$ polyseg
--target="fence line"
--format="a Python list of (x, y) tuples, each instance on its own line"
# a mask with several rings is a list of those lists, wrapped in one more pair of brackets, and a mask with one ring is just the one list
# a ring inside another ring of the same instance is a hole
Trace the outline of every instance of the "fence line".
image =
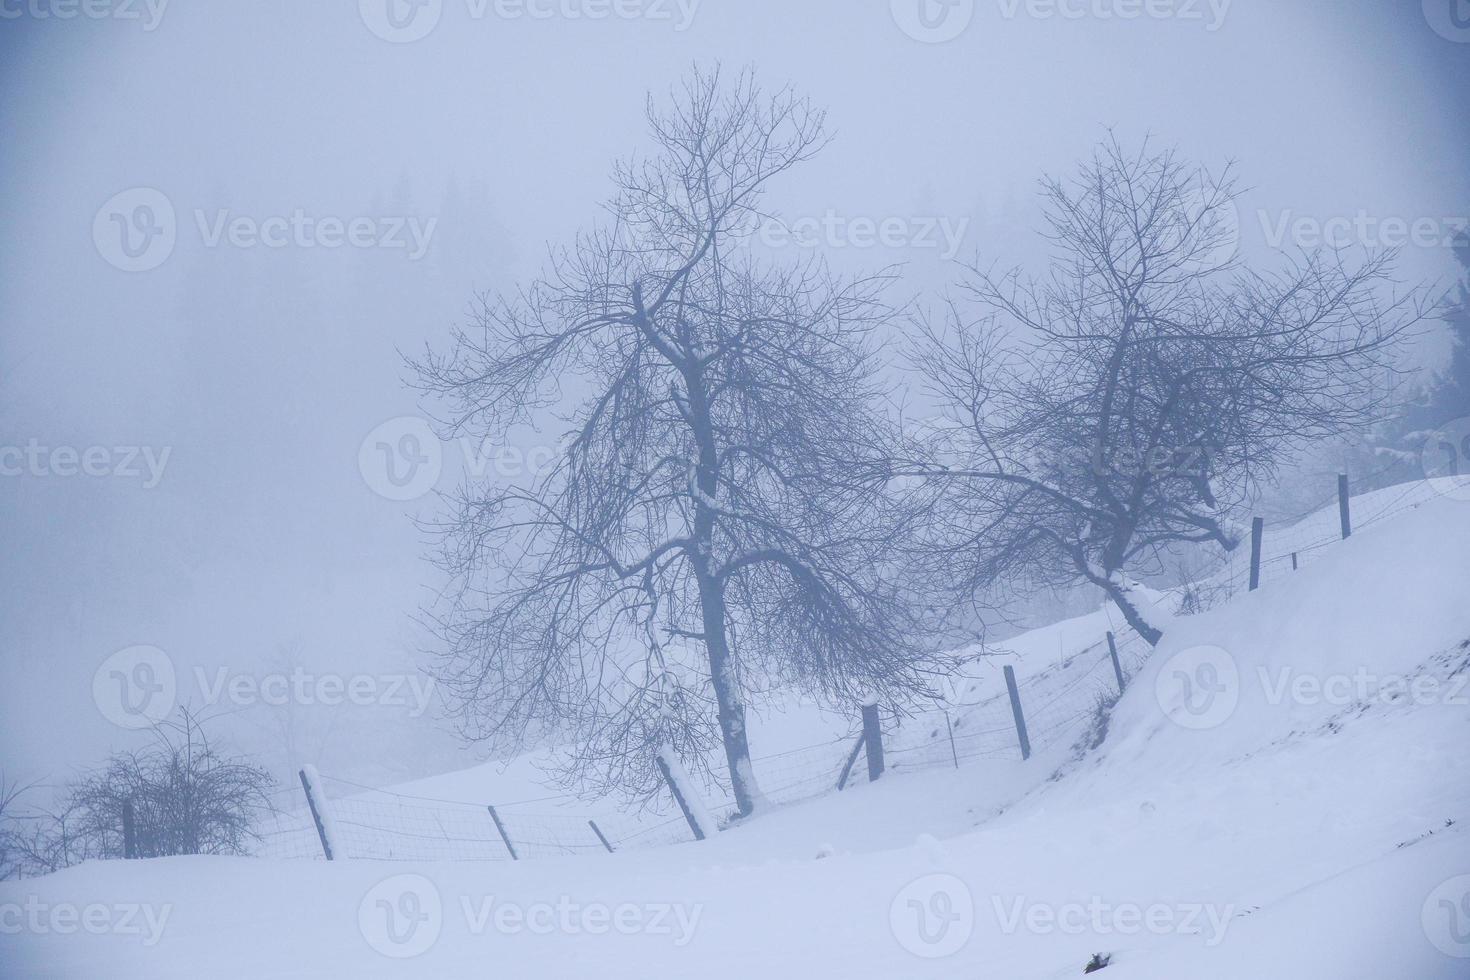
[[(529, 812), (515, 808), (529, 804), (573, 801), (572, 794), (555, 794), (521, 801), (472, 803), (381, 790), (325, 774), (325, 782), (390, 798), (365, 800), (361, 794), (336, 795), (325, 803), (330, 807), (344, 857), (390, 860), (509, 860), (658, 847), (695, 839), (682, 814), (658, 814), (653, 824), (631, 814), (597, 815), (594, 829), (588, 814)], [(1148, 657), (1151, 647), (1132, 630), (1121, 623), (1112, 627), (1113, 650), (1107, 635), (1018, 683), (1031, 754), (1076, 746), (1098, 719), (1100, 706), (1119, 694), (1119, 677), (1126, 683)], [(976, 760), (1021, 759), (1017, 725), (1005, 687), (970, 704), (953, 704), (941, 709), (912, 710), (891, 716), (881, 734), (886, 769), (902, 772), (955, 768)], [(768, 799), (777, 804), (795, 804), (837, 792), (843, 772), (862, 752), (857, 728), (844, 737), (754, 758)], [(1344, 536), (1335, 493), (1293, 522), (1265, 523), (1258, 567), (1261, 587), (1295, 572)], [(323, 858), (316, 829), (298, 794), (295, 807), (279, 807), (260, 829), (262, 857)], [(1443, 490), (1423, 480), (1387, 498), (1382, 491), (1352, 501), (1351, 525), (1355, 533), (1441, 496)], [(1240, 593), (1249, 578), (1249, 549), (1243, 544), (1228, 555), (1220, 571), (1193, 587), (1211, 591), (1210, 601)], [(853, 765), (849, 785), (862, 769)]]

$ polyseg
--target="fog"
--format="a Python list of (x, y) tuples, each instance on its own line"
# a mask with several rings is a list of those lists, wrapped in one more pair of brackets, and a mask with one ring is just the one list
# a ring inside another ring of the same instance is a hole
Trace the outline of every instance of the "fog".
[[(401, 354), (442, 343), (477, 291), (512, 288), (536, 272), (549, 243), (564, 242), (598, 217), (611, 162), (645, 148), (644, 98), (666, 94), (694, 64), (753, 67), (766, 87), (789, 84), (828, 110), (834, 143), (781, 182), (769, 204), (789, 223), (801, 221), (834, 266), (851, 271), (903, 263), (902, 294), (930, 302), (955, 276), (954, 259), (1011, 262), (1036, 256), (1034, 187), (1041, 173), (1066, 172), (1112, 127), (1129, 142), (1149, 136), (1215, 168), (1235, 160), (1241, 181), (1241, 251), (1253, 257), (1329, 219), (1347, 220), (1370, 247), (1392, 219), (1441, 223), (1470, 211), (1469, 47), (1433, 30), (1414, 3), (1179, 2), (1173, 18), (1103, 19), (1086, 4), (977, 3), (965, 30), (941, 44), (914, 39), (882, 0), (694, 0), (623, 4), (431, 2), (407, 28), (392, 27), (381, 3), (95, 4), (77, 8), (0, 0), (0, 165), (5, 177), (0, 234), (0, 443), (10, 450), (0, 485), (5, 545), (0, 555), (0, 766), (14, 778), (51, 782), (141, 738), (107, 719), (93, 700), (94, 673), (115, 652), (143, 644), (164, 650), (177, 670), (178, 702), (234, 718), (223, 727), (234, 743), (274, 752), (278, 722), (261, 717), (259, 692), (228, 681), (305, 670), (370, 680), (360, 721), (306, 740), (340, 772), (366, 781), (426, 774), (472, 761), (406, 679), (426, 657), (415, 615), (437, 584), (414, 519), (435, 513), (427, 483), (379, 478), (372, 457), (407, 431), (383, 423), (422, 413)], [(544, 459), (557, 434), (546, 430), (492, 460), (444, 447), (441, 488), (470, 465), (492, 479), (515, 478)], [(1400, 271), (1407, 280), (1443, 279), (1454, 266), (1442, 242), (1408, 244)], [(120, 252), (118, 230), (143, 235), (167, 207), (172, 249)], [(1443, 339), (1426, 337), (1416, 363), (1431, 370), (1444, 358)], [(889, 237), (873, 243), (863, 227), (892, 219)]]

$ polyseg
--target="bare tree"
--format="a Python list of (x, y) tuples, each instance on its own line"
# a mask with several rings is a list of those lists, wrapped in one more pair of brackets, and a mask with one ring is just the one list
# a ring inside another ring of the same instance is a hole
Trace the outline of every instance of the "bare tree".
[(48, 871), (91, 858), (123, 858), (123, 809), (130, 806), (133, 813), (136, 855), (142, 857), (188, 854), (245, 854), (256, 839), (255, 820), (271, 809), (267, 793), (274, 781), (264, 769), (242, 758), (221, 755), (210, 743), (197, 718), (184, 710), (178, 720), (161, 723), (150, 730), (154, 743), (142, 750), (114, 753), (100, 769), (82, 775), (68, 786), (57, 811), (32, 840), (31, 864)]
[(33, 784), (23, 784), (7, 779), (4, 773), (0, 771), (0, 880), (6, 880), (26, 874), (31, 867), (29, 839), (33, 836), (30, 825), (33, 815), (20, 813), (22, 799), (27, 792), (34, 788)]
[(722, 746), (732, 792), (742, 816), (762, 805), (746, 734), (746, 698), (768, 684), (795, 683), (834, 703), (922, 691), (920, 629), (886, 558), (909, 529), (888, 495), (888, 425), (876, 413), (874, 330), (895, 316), (879, 299), (885, 277), (840, 282), (815, 263), (773, 268), (753, 260), (745, 248), (766, 184), (824, 146), (823, 114), (786, 90), (765, 97), (748, 74), (726, 86), (717, 72), (693, 74), (668, 110), (647, 108), (656, 153), (644, 161), (617, 166), (610, 222), (553, 254), (548, 274), (512, 298), (482, 299), (474, 322), (446, 356), (429, 353), (415, 365), (423, 390), (447, 401), (446, 434), (495, 439), (560, 398), (571, 434), (559, 463), (532, 487), (465, 487), (455, 496), (438, 559), (455, 584), (431, 617), (444, 641), (442, 672), (467, 736), (519, 747), (529, 738), (572, 739), (563, 774), (579, 783), (646, 793), (654, 789), (653, 753), (669, 749), (707, 775), (709, 751)]
[(1109, 138), (1071, 181), (1043, 180), (1047, 237), (1055, 249), (1051, 273), (1040, 279), (973, 269), (964, 289), (981, 313), (955, 302), (941, 324), (926, 320), (916, 364), (945, 409), (934, 437), (935, 458), (914, 468), (944, 484), (932, 545), (965, 589), (980, 589), (1020, 576), (1099, 586), (1140, 634), (1155, 644), (1162, 635), (1140, 606), (1132, 576), (1155, 570), (1168, 548), (1200, 541), (1233, 550), (1240, 538), (1229, 515), (1303, 443), (1368, 423), (1380, 413), (1395, 343), (1423, 313), (1413, 300), (1393, 295), (1392, 253), (1367, 254), (1354, 264), (1340, 251), (1296, 256), (1275, 271), (1251, 271), (1235, 260), (1232, 221), (1235, 186), (1229, 168), (1218, 177), (1147, 145), (1132, 154)]

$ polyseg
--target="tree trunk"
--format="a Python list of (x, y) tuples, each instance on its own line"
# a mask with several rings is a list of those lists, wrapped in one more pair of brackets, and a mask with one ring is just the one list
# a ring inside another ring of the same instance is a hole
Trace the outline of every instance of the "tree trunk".
[(1129, 596), (1130, 590), (1111, 580), (1097, 581), (1108, 596), (1121, 611), (1129, 625), (1152, 646), (1157, 646), (1163, 635), (1161, 631), (1150, 624)]
[(718, 714), (731, 785), (741, 817), (752, 815), (764, 801), (751, 765), (746, 728), (745, 712), (737, 682), (733, 674), (728, 645), (723, 584), (701, 572), (699, 581), (704, 633), (711, 679), (718, 706)]
[(717, 700), (718, 714), (731, 785), (741, 817), (752, 815), (764, 802), (751, 763), (746, 732), (745, 711), (738, 682), (730, 658), (724, 589), (726, 584), (714, 575), (710, 566), (714, 535), (715, 513), (707, 502), (717, 500), (719, 489), (717, 447), (710, 412), (709, 396), (702, 377), (695, 370), (685, 373), (689, 406), (690, 426), (698, 450), (693, 479), (702, 498), (695, 500), (692, 534), (698, 550), (692, 561), (699, 589), (703, 627), (711, 680)]

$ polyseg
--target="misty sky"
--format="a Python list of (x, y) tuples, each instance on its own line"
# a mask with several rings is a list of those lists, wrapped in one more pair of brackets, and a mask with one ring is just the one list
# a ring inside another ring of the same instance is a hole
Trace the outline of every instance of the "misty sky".
[[(1010, 260), (1034, 256), (1034, 181), (1044, 171), (1067, 172), (1111, 126), (1128, 142), (1148, 134), (1213, 167), (1235, 159), (1241, 180), (1241, 250), (1264, 255), (1282, 221), (1355, 218), (1441, 221), (1470, 213), (1470, 30), (1458, 33), (1417, 2), (1178, 1), (1171, 19), (1097, 17), (1101, 0), (1073, 3), (1074, 19), (1039, 3), (980, 0), (959, 36), (933, 44), (905, 34), (905, 0), (624, 0), (637, 17), (567, 18), (598, 0), (527, 0), (530, 6), (443, 0), (425, 37), (394, 43), (383, 1), (97, 4), (106, 17), (41, 18), (56, 2), (0, 0), (0, 316), (0, 445), (34, 452), (0, 480), (5, 545), (0, 553), (0, 766), (14, 776), (50, 779), (139, 738), (110, 724), (93, 704), (93, 672), (115, 651), (142, 643), (165, 649), (179, 669), (180, 701), (203, 702), (193, 668), (257, 675), (287, 646), (316, 671), (400, 672), (420, 654), (412, 615), (434, 584), (411, 515), (432, 513), (433, 497), (390, 500), (359, 465), (364, 439), (384, 422), (419, 411), (399, 353), (442, 341), (477, 289), (506, 288), (535, 272), (547, 242), (564, 241), (596, 217), (611, 161), (641, 148), (644, 93), (665, 93), (695, 61), (754, 66), (767, 87), (788, 83), (829, 109), (834, 145), (778, 185), (770, 204), (789, 221), (809, 218), (847, 229), (822, 239), (833, 263), (851, 270), (907, 262), (911, 293), (953, 280), (952, 257)], [(159, 198), (173, 211), (171, 250), (152, 268), (128, 272), (112, 215), (160, 220)], [(384, 759), (385, 771), (437, 771), (453, 758), (452, 740), (421, 735), (422, 750)], [(1448, 274), (1447, 249), (1411, 243), (1402, 270), (1410, 280)], [(554, 440), (530, 434), (486, 473), (512, 478)], [(861, 222), (893, 219), (904, 241), (862, 246)], [(92, 455), (98, 475), (70, 474), (57, 446)], [(443, 450), (443, 482), (464, 465), (461, 448)]]

